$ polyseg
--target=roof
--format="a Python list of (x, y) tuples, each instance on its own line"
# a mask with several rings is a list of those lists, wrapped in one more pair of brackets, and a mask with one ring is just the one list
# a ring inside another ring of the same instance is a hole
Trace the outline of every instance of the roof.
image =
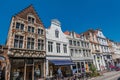
[(66, 35), (70, 35), (70, 32), (69, 31), (65, 31), (64, 34)]
[[(73, 32), (65, 31), (64, 34), (67, 35), (71, 35), (69, 34)], [(75, 32), (76, 37), (79, 38), (80, 38), (80, 35)]]
[(24, 19), (27, 19), (27, 15), (30, 13), (35, 16), (36, 20), (36, 23), (41, 24), (42, 24), (42, 23), (37, 13), (31, 4), (30, 6), (29, 6), (21, 11), (17, 14), (14, 16), (17, 16)]

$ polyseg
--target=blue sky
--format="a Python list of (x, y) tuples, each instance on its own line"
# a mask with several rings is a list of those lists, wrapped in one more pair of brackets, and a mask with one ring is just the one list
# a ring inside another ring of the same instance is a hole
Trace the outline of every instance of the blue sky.
[(46, 28), (50, 26), (50, 20), (56, 18), (61, 21), (62, 26), (62, 30), (64, 31), (68, 30), (69, 31), (74, 31), (78, 33), (80, 33), (86, 31), (87, 29), (92, 28), (94, 29), (99, 28), (103, 30), (104, 35), (111, 39), (115, 41), (119, 41), (120, 42), (120, 5), (120, 0), (0, 0), (0, 38), (0, 44), (5, 44), (5, 42), (7, 38), (7, 34), (10, 24), (11, 17), (19, 12), (31, 4), (33, 4), (33, 5), (39, 16), (44, 24)]

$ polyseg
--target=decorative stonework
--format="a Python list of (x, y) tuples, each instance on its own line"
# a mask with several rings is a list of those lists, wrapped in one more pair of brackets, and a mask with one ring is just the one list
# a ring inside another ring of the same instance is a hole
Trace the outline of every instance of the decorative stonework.
[(45, 57), (45, 52), (44, 51), (40, 51), (30, 50), (24, 50), (16, 49), (12, 49), (11, 51), (12, 55), (10, 56), (17, 57), (30, 57), (43, 58)]

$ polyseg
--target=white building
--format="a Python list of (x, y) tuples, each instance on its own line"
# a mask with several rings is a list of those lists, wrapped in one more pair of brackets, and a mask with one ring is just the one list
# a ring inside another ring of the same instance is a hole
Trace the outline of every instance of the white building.
[(119, 66), (120, 68), (120, 43), (114, 42), (112, 40), (112, 48), (113, 54), (112, 55), (114, 62), (115, 66)]
[(70, 65), (74, 63), (71, 62), (70, 56), (69, 52), (70, 54), (68, 47), (69, 49), (69, 46), (68, 39), (67, 39), (65, 34), (62, 32), (61, 28), (61, 24), (57, 19), (53, 19), (52, 21), (51, 19), (51, 26), (47, 29), (46, 30), (46, 76), (55, 76), (56, 73), (59, 66), (61, 67), (63, 74), (63, 76), (67, 76), (71, 74), (70, 67), (71, 69)]
[(102, 52), (100, 46), (100, 45), (97, 39), (97, 31), (92, 29), (90, 29), (83, 34), (89, 39), (90, 45), (91, 50), (93, 58), (94, 59), (93, 62), (98, 71), (99, 71), (102, 70), (100, 71), (104, 70), (105, 64)]
[(89, 67), (91, 63), (92, 64), (93, 61), (91, 51), (89, 42), (86, 38), (85, 36), (81, 35), (78, 34), (74, 32), (70, 32), (67, 31), (63, 33), (66, 34), (67, 37), (69, 41), (69, 46), (71, 58), (72, 60), (72, 61), (76, 64), (72, 66), (72, 69), (77, 71), (77, 73), (81, 73), (85, 71), (87, 71), (85, 72), (89, 71)]
[(102, 64), (104, 65), (106, 69), (109, 69), (110, 64), (113, 64), (112, 55), (110, 51), (110, 48), (108, 44), (107, 39), (104, 35), (101, 30), (96, 30), (97, 32), (97, 34), (96, 34), (99, 45), (100, 53), (101, 51), (104, 58), (104, 62), (106, 62)]

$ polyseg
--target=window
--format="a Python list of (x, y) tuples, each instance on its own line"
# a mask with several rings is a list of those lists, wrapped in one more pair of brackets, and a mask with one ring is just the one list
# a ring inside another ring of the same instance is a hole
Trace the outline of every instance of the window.
[(43, 30), (42, 29), (38, 29), (38, 34), (43, 35)]
[(53, 52), (53, 42), (48, 41), (48, 52)]
[(82, 41), (81, 43), (82, 47), (84, 47), (84, 43)]
[(83, 52), (84, 57), (86, 57), (86, 54), (84, 49)]
[(80, 46), (80, 42), (78, 40), (77, 45), (78, 46)]
[(56, 43), (57, 54), (58, 53), (60, 53), (60, 43)]
[(40, 50), (44, 50), (44, 40), (40, 39), (38, 39), (38, 49)]
[(72, 40), (69, 40), (69, 44), (72, 45)]
[(79, 53), (81, 53), (81, 50), (79, 50)]
[(87, 48), (89, 48), (89, 43), (87, 43)]
[(23, 30), (24, 30), (24, 24), (18, 23), (20, 22), (16, 22), (16, 29)]
[(75, 53), (78, 53), (78, 51), (79, 50), (75, 49)]
[(70, 49), (71, 56), (73, 56), (73, 49)]
[(86, 45), (86, 41), (84, 44), (84, 47), (88, 47)]
[(33, 24), (35, 19), (34, 18), (29, 16), (28, 18), (28, 22)]
[(55, 37), (58, 38), (59, 38), (59, 31), (57, 30), (55, 30)]
[(15, 35), (14, 42), (14, 47), (17, 48), (22, 48), (23, 46), (23, 36)]
[(86, 55), (88, 58), (89, 55), (88, 50), (86, 50)]
[(63, 47), (64, 53), (67, 53), (67, 45), (65, 44), (63, 44)]
[(28, 32), (30, 32), (34, 33), (34, 27), (28, 26)]
[(97, 50), (97, 46), (95, 44), (94, 47), (95, 45), (95, 50)]
[(74, 41), (74, 46), (76, 46), (76, 41)]
[(34, 49), (34, 38), (29, 38), (28, 36), (27, 41), (27, 49)]

